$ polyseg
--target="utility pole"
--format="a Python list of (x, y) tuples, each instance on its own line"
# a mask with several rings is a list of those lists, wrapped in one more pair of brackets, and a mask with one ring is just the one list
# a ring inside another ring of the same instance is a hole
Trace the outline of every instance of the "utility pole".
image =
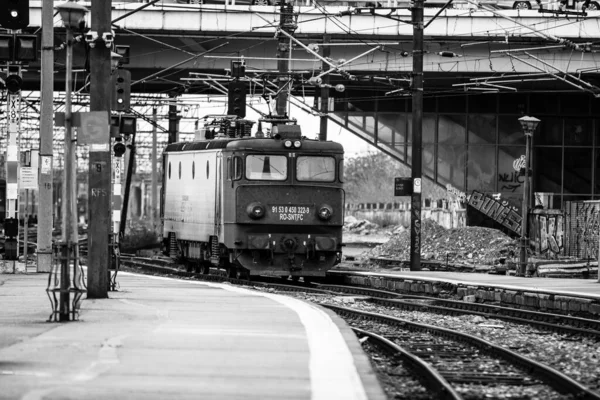
[(178, 132), (178, 120), (176, 98), (176, 93), (171, 93), (170, 95), (168, 117), (168, 143), (175, 143), (179, 141)]
[[(319, 140), (323, 141), (327, 140), (328, 127), (328, 123), (329, 101), (329, 92), (330, 74), (323, 75), (323, 86), (321, 89), (320, 98), (321, 96), (321, 109), (318, 111), (321, 113), (320, 120), (320, 125)], [(325, 34), (323, 40), (323, 58), (330, 58), (331, 48), (328, 44), (330, 43), (331, 37), (329, 34)], [(327, 63), (323, 62), (322, 67), (323, 71), (327, 71), (330, 67)]]
[(37, 257), (37, 272), (51, 272), (52, 266), (52, 233), (54, 213), (48, 210), (54, 210), (53, 204), (53, 122), (54, 112), (53, 107), (54, 77), (54, 55), (53, 0), (47, 0), (42, 3), (42, 34), (41, 57), (41, 104), (40, 127), (40, 147), (39, 160), (40, 170), (38, 187), (39, 191), (39, 209), (45, 212), (38, 212)]
[[(90, 149), (89, 160), (89, 198), (88, 253), (87, 298), (107, 298), (109, 286), (109, 272), (110, 254), (109, 239), (111, 231), (111, 220), (110, 216), (111, 202), (111, 169), (110, 134), (106, 146), (98, 146)], [(98, 40), (96, 46), (90, 50), (90, 66), (91, 70), (90, 93), (90, 111), (103, 111), (109, 113), (112, 95), (111, 90), (111, 49), (105, 45), (104, 41)], [(103, 38), (103, 33), (111, 33), (111, 0), (91, 2), (91, 29), (97, 32), (99, 37)]]
[[(277, 56), (278, 60), (277, 62), (279, 75), (278, 76), (278, 95), (276, 99), (276, 113), (278, 116), (287, 117), (288, 97), (287, 85), (289, 87), (290, 79), (289, 73), (290, 71), (289, 59), (290, 55), (291, 39), (286, 35), (280, 34), (278, 31), (277, 37), (278, 41)], [(279, 28), (292, 36), (297, 28), (294, 13), (293, 4), (284, 4), (280, 5), (280, 23)]]
[(157, 184), (158, 180), (157, 153), (157, 108), (153, 106), (152, 113), (153, 126), (152, 131), (152, 193), (151, 197), (152, 201), (151, 215), (152, 221), (152, 225), (155, 232), (157, 228)]
[(7, 129), (6, 172), (6, 193), (4, 230), (5, 236), (5, 260), (13, 260), (13, 273), (15, 268), (14, 262), (18, 261), (19, 249), (19, 214), (18, 191), (18, 175), (20, 154), (19, 147), (19, 140), (21, 125), (21, 88), (22, 82), (21, 69), (20, 65), (9, 62), (7, 65), (7, 76), (5, 79), (5, 84), (7, 88), (7, 120), (8, 124)]
[(413, 62), (412, 85), (412, 171), (413, 191), (411, 197), (411, 222), (410, 271), (421, 271), (421, 210), (422, 206), (421, 201), (422, 182), (421, 178), (422, 174), (422, 133), (423, 101), (423, 56), (424, 44), (423, 33), (424, 29), (423, 18), (423, 14), (424, 0), (414, 0), (412, 9), (413, 39)]

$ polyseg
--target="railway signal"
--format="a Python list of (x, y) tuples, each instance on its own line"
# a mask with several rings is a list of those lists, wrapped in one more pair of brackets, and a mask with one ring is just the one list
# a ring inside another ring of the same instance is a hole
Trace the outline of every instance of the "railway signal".
[(0, 0), (0, 25), (7, 29), (17, 30), (26, 28), (29, 24), (29, 0)]
[(120, 139), (122, 134), (127, 138), (128, 135), (135, 135), (136, 131), (137, 118), (131, 115), (125, 114), (121, 114), (117, 115), (112, 115), (111, 118), (110, 128), (111, 130), (111, 137)]
[(0, 34), (0, 61), (7, 62), (13, 62), (17, 61), (24, 62), (32, 62), (37, 60), (37, 35), (17, 34)]
[(5, 82), (6, 88), (9, 94), (11, 94), (15, 95), (20, 93), (23, 81), (22, 77), (20, 75), (16, 74), (9, 74), (5, 80)]
[(112, 79), (113, 86), (112, 101), (111, 108), (116, 111), (126, 111), (130, 109), (131, 76), (130, 71), (122, 69), (118, 69), (113, 72)]
[(240, 81), (236, 79), (236, 80), (230, 82), (228, 90), (228, 115), (236, 115), (242, 118), (246, 116), (246, 82)]
[(122, 143), (122, 139), (118, 138), (113, 148), (114, 156), (117, 157), (122, 157), (124, 154), (126, 150), (126, 147), (124, 143)]

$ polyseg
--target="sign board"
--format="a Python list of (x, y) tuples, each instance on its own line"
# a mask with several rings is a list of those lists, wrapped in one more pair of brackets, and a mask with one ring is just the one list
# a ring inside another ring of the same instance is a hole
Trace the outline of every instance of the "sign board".
[[(110, 140), (110, 119), (108, 111), (94, 111), (92, 112), (76, 112), (72, 113), (71, 126), (79, 128), (77, 140), (78, 145), (91, 145), (108, 144)], [(57, 112), (55, 115), (55, 122), (56, 126), (65, 126), (65, 113), (61, 112)]]
[(52, 157), (50, 156), (41, 156), (40, 158), (41, 164), (40, 168), (42, 174), (51, 174), (52, 172)]
[(37, 168), (31, 167), (21, 167), (20, 169), (18, 185), (19, 189), (31, 189), (38, 190), (38, 175)]
[(421, 193), (422, 191), (422, 186), (421, 182), (422, 182), (421, 178), (415, 178), (414, 181), (413, 185), (414, 193)]
[(411, 196), (413, 192), (412, 178), (408, 178), (396, 177), (394, 180), (394, 196)]
[(80, 113), (80, 126), (78, 132), (78, 138), (77, 140), (79, 145), (83, 145), (102, 144), (109, 143), (110, 139), (109, 116), (108, 112), (104, 111), (95, 111), (93, 112), (84, 112)]
[[(20, 109), (21, 101), (21, 94), (8, 94), (7, 98), (8, 106), (8, 114), (7, 118), (8, 122), (8, 133), (16, 133), (18, 132), (21, 119)], [(16, 136), (15, 141), (16, 143)]]

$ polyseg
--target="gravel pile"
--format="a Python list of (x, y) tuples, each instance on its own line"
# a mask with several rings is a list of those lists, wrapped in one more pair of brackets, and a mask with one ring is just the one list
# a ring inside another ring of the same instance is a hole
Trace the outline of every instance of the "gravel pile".
[[(446, 229), (434, 221), (427, 219), (422, 221), (421, 244), (421, 259), (428, 261), (438, 261), (451, 264), (495, 265), (502, 264), (509, 258), (515, 257), (518, 253), (518, 239), (512, 239), (502, 232), (494, 229), (479, 227), (470, 227)], [(410, 229), (399, 227), (393, 230), (388, 242), (380, 245), (361, 255), (361, 261), (366, 262), (371, 258), (380, 257), (406, 260), (410, 260)]]

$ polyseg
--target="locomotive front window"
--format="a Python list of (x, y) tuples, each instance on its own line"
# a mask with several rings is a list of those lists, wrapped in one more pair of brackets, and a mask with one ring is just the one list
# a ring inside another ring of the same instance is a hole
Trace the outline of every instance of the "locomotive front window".
[(282, 181), (287, 179), (287, 159), (285, 156), (271, 155), (248, 155), (246, 158), (246, 178), (252, 180), (271, 180)]
[(312, 181), (333, 182), (335, 179), (335, 159), (332, 157), (306, 156), (298, 156), (296, 163), (296, 175), (298, 181)]

